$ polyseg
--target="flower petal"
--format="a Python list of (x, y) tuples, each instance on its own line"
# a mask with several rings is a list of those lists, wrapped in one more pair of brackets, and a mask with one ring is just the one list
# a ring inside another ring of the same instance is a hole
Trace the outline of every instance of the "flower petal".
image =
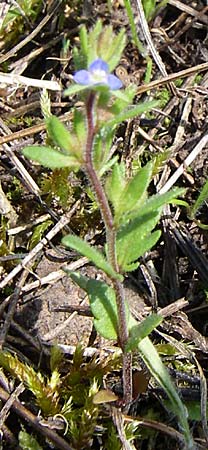
[(108, 75), (107, 79), (109, 88), (112, 90), (116, 90), (121, 88), (123, 85), (123, 84), (119, 78), (116, 76), (111, 74), (109, 75)]
[(90, 85), (91, 83), (91, 78), (89, 72), (90, 71), (84, 70), (79, 70), (74, 74), (73, 78), (76, 83), (83, 85)]
[(109, 68), (107, 63), (101, 59), (99, 58), (95, 60), (90, 64), (89, 69), (90, 72), (99, 71), (103, 71), (107, 73), (109, 72)]

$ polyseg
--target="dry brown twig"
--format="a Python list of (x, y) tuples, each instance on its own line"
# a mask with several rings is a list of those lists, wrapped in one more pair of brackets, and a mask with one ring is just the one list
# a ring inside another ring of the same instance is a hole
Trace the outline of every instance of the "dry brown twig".
[(11, 295), (9, 307), (2, 329), (0, 333), (0, 349), (2, 349), (3, 344), (4, 344), (12, 321), (19, 298), (21, 291), (21, 290), (28, 275), (28, 270), (24, 270), (18, 283), (15, 289), (13, 294)]
[(24, 383), (20, 383), (10, 395), (10, 396), (3, 407), (2, 408), (0, 412), (0, 429), (2, 429), (2, 427), (8, 416), (10, 410), (15, 400), (17, 400), (19, 396), (23, 391), (24, 393), (25, 388), (23, 384)]
[(62, 0), (55, 0), (51, 2), (50, 8), (47, 14), (46, 15), (32, 32), (21, 41), (4, 55), (3, 54), (0, 58), (0, 64), (1, 64), (17, 54), (17, 52), (30, 42), (37, 36), (44, 26), (45, 26), (55, 13), (57, 9), (60, 5), (62, 2)]
[[(144, 35), (148, 48), (149, 49), (154, 60), (161, 73), (164, 77), (168, 77), (168, 73), (167, 73), (165, 65), (162, 60), (162, 59), (153, 42), (149, 28), (146, 17), (145, 16), (143, 5), (141, 0), (136, 0), (137, 7), (142, 31)], [(176, 87), (172, 84), (174, 83), (168, 82), (170, 88), (173, 94), (177, 95)]]
[(0, 285), (0, 289), (5, 287), (22, 269), (27, 268), (28, 264), (33, 260), (36, 258), (39, 253), (47, 243), (57, 235), (70, 221), (72, 216), (77, 210), (80, 204), (80, 200), (78, 200), (66, 214), (62, 216), (58, 223), (47, 233), (45, 237), (40, 240), (40, 241), (22, 261), (1, 281)]
[[(37, 417), (31, 412), (23, 406), (19, 400), (14, 400), (11, 406), (12, 410), (19, 416), (22, 418), (32, 426), (35, 430), (43, 435), (45, 439), (48, 439), (53, 442), (57, 449), (62, 450), (72, 450), (71, 446), (60, 436), (55, 432), (51, 429), (45, 426), (41, 425), (41, 423), (39, 422)], [(9, 398), (9, 394), (1, 387), (0, 388), (0, 397), (3, 402), (7, 402)]]
[(208, 134), (207, 134), (203, 136), (199, 142), (185, 159), (183, 162), (175, 172), (168, 180), (165, 184), (160, 190), (159, 193), (161, 194), (167, 192), (175, 183), (187, 168), (195, 159), (199, 154), (203, 148), (207, 145), (208, 141)]

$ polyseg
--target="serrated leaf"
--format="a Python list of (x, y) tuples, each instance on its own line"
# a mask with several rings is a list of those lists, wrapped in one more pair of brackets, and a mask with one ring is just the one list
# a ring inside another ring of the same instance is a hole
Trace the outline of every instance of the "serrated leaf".
[(68, 235), (62, 239), (62, 243), (68, 247), (72, 248), (88, 258), (91, 261), (99, 268), (104, 271), (107, 275), (116, 279), (123, 280), (122, 276), (116, 272), (115, 272), (113, 268), (99, 251), (92, 247), (86, 242), (77, 236), (72, 235)]
[(160, 211), (155, 211), (144, 216), (140, 216), (129, 222), (121, 228), (117, 235), (116, 244), (117, 259), (119, 266), (123, 270), (127, 269), (129, 264), (133, 263), (156, 243), (160, 236), (160, 231), (151, 232), (158, 222), (160, 215)]
[(137, 209), (143, 205), (145, 200), (147, 196), (147, 189), (151, 180), (154, 165), (151, 161), (142, 167), (139, 171), (126, 185), (124, 189), (122, 190), (121, 186), (117, 186), (118, 193), (120, 190), (120, 195), (116, 202), (115, 211), (115, 223), (119, 224), (119, 219), (127, 213), (133, 209)]
[(161, 323), (163, 319), (162, 316), (160, 316), (156, 314), (151, 314), (151, 315), (145, 318), (142, 322), (138, 323), (130, 328), (129, 329), (129, 338), (125, 348), (125, 351), (129, 352), (130, 351), (134, 351), (138, 345), (140, 341), (146, 337)]
[(69, 156), (65, 155), (59, 151), (52, 148), (53, 147), (37, 146), (28, 146), (23, 149), (22, 152), (26, 157), (30, 159), (38, 162), (45, 167), (47, 167), (53, 169), (57, 168), (70, 167), (76, 169), (78, 169), (80, 165), (76, 158)]
[(91, 310), (94, 317), (94, 325), (96, 329), (100, 334), (102, 336), (107, 339), (117, 340), (118, 320), (115, 293), (113, 289), (105, 283), (95, 280), (90, 280), (87, 284), (87, 292), (89, 297), (90, 305)]
[(56, 116), (51, 116), (47, 118), (46, 122), (47, 130), (54, 143), (62, 149), (65, 150), (66, 154), (68, 155), (73, 153), (73, 137), (66, 128)]

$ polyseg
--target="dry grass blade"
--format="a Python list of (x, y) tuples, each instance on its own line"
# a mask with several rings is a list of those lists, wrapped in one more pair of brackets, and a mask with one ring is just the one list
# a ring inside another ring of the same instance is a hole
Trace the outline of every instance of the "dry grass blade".
[(26, 268), (29, 263), (36, 258), (38, 254), (48, 242), (62, 230), (70, 221), (72, 216), (76, 211), (80, 203), (79, 199), (73, 206), (67, 214), (61, 217), (60, 221), (54, 226), (52, 230), (49, 231), (46, 235), (31, 251), (23, 260), (23, 261), (8, 274), (0, 284), (0, 288), (4, 288), (23, 268)]

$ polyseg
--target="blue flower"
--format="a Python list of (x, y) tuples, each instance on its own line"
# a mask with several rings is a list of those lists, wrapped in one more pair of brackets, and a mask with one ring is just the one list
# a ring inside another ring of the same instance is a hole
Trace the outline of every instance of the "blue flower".
[(75, 82), (81, 85), (85, 85), (90, 87), (102, 85), (100, 86), (107, 86), (111, 90), (116, 90), (122, 88), (122, 83), (119, 78), (114, 75), (109, 74), (109, 67), (107, 63), (101, 59), (97, 59), (92, 62), (87, 70), (79, 70), (74, 74), (73, 78)]

